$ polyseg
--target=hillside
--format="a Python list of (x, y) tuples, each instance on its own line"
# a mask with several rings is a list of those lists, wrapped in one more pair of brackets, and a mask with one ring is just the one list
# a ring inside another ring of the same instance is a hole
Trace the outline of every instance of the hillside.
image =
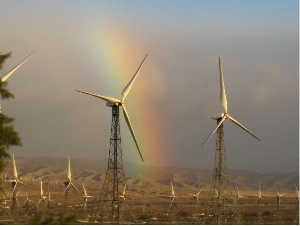
[[(171, 180), (177, 188), (190, 188), (209, 187), (212, 179), (212, 170), (205, 170), (185, 168), (161, 167), (153, 167), (124, 163), (125, 172), (127, 177), (127, 184), (142, 188), (148, 188), (160, 186), (169, 186)], [(260, 182), (262, 189), (267, 190), (274, 191), (274, 187), (280, 190), (287, 191), (294, 191), (296, 182), (298, 185), (299, 177), (299, 172), (287, 173), (278, 173), (274, 172), (265, 174), (261, 173), (244, 170), (229, 170), (228, 173), (231, 185), (233, 187), (237, 186), (244, 190), (257, 190), (258, 182)], [(61, 158), (37, 157), (32, 159), (22, 158), (16, 158), (16, 162), (19, 175), (23, 178), (33, 178), (47, 180), (65, 180), (67, 169), (67, 158)], [(72, 179), (82, 181), (103, 181), (104, 177), (104, 160), (99, 160), (77, 159), (71, 159)], [(10, 161), (5, 175), (12, 175), (12, 167)]]

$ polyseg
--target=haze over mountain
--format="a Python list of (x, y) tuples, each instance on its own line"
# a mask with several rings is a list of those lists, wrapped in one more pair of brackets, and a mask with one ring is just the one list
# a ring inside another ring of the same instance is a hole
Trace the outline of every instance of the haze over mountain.
[[(127, 180), (125, 184), (142, 188), (149, 189), (158, 185), (160, 186), (164, 185), (169, 186), (171, 180), (177, 187), (188, 188), (199, 188), (205, 186), (209, 189), (213, 173), (212, 169), (179, 168), (171, 167), (153, 167), (140, 165), (124, 162), (124, 167)], [(263, 190), (267, 190), (274, 191), (274, 187), (280, 190), (287, 191), (295, 191), (295, 186), (299, 180), (299, 172), (285, 173), (276, 172), (268, 173), (262, 173), (245, 170), (228, 170), (231, 187), (238, 185), (242, 190), (256, 190), (259, 181)], [(19, 175), (23, 178), (36, 178), (46, 180), (65, 180), (67, 173), (67, 158), (60, 158), (38, 157), (33, 159), (21, 158), (16, 158), (16, 162)], [(104, 160), (95, 160), (71, 158), (71, 163), (72, 179), (79, 182), (84, 181), (91, 181), (102, 182), (104, 178), (105, 167)], [(12, 167), (10, 161), (5, 174), (12, 175)]]

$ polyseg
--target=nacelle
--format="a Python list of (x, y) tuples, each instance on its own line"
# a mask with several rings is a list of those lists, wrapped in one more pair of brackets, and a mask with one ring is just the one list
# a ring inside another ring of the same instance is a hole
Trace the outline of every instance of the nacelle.
[(106, 105), (106, 106), (110, 107), (117, 106), (120, 104), (116, 103), (107, 102)]
[(225, 114), (223, 113), (218, 113), (218, 114), (211, 116), (211, 118), (217, 120), (223, 118)]

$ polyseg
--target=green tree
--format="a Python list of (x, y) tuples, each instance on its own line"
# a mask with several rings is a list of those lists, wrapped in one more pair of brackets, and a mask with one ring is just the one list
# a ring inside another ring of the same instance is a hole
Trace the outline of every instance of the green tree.
[[(4, 170), (6, 166), (5, 160), (11, 157), (7, 151), (9, 147), (15, 145), (20, 146), (22, 145), (20, 137), (18, 133), (14, 129), (13, 125), (14, 119), (7, 116), (2, 113), (1, 105), (1, 101), (0, 104), (0, 172), (1, 174)], [(7, 83), (6, 81), (2, 81), (2, 76), (0, 79), (0, 91), (1, 99), (7, 99), (14, 98), (14, 96), (7, 88)], [(11, 52), (6, 54), (0, 55), (0, 72), (2, 69), (4, 64), (6, 59), (7, 59), (11, 56)]]

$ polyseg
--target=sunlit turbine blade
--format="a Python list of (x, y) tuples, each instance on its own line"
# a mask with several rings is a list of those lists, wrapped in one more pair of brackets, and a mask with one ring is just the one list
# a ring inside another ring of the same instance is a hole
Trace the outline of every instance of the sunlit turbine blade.
[(171, 207), (173, 203), (174, 199), (174, 197), (172, 197), (172, 200), (170, 206)]
[(63, 193), (64, 195), (65, 193), (69, 187), (71, 183), (68, 183), (68, 184), (65, 189)]
[(122, 97), (122, 102), (123, 102), (128, 94), (135, 80), (137, 75), (138, 75), (138, 73), (144, 62), (147, 56), (148, 55), (146, 55), (142, 62), (137, 70), (134, 75), (129, 82), (122, 92), (123, 98)]
[(277, 188), (274, 188), (278, 196), (280, 196), (279, 192), (275, 189)]
[(101, 99), (105, 101), (113, 104), (120, 103), (121, 103), (121, 101), (117, 99), (110, 97), (100, 95), (87, 92), (76, 90), (78, 92), (93, 96)]
[(172, 194), (174, 197), (174, 190), (172, 182), (171, 181)]
[(196, 197), (198, 197), (201, 192), (203, 188), (202, 187), (198, 193), (197, 193)]
[(261, 140), (257, 137), (245, 127), (243, 125), (233, 118), (231, 116), (227, 115), (228, 118), (237, 125), (239, 126), (255, 138), (260, 141)]
[(87, 197), (87, 193), (83, 183), (82, 184), (84, 192), (84, 197)]
[(37, 204), (38, 206), (39, 204), (42, 200), (43, 199), (41, 199), (40, 199)]
[(13, 186), (11, 197), (15, 196), (14, 195), (15, 190), (17, 185), (17, 183), (15, 183), (14, 188)]
[(22, 182), (20, 181), (17, 182), (24, 186), (28, 188), (29, 187)]
[(217, 130), (220, 126), (225, 120), (226, 119), (226, 115), (224, 115), (222, 119), (221, 119), (217, 125), (217, 126), (214, 130), (205, 141), (201, 147), (202, 148), (211, 137)]
[(219, 62), (220, 78), (220, 101), (223, 107), (224, 107), (225, 113), (227, 113), (227, 101), (225, 89), (224, 79), (223, 75), (221, 61), (219, 56)]
[(76, 190), (79, 195), (80, 193), (77, 189), (73, 184), (74, 183), (70, 183), (72, 187)]
[(42, 181), (41, 181), (40, 185), (41, 183), (41, 198), (43, 196), (43, 192)]
[(124, 104), (122, 105), (123, 111), (123, 113), (127, 124), (129, 128), (135, 143), (139, 153), (142, 160), (143, 162), (144, 160), (141, 153), (138, 143), (135, 137), (135, 136), (130, 120)]
[(70, 158), (68, 155), (68, 169), (67, 178), (69, 181), (70, 183), (71, 181), (71, 173), (70, 162)]
[(16, 179), (17, 181), (18, 178), (16, 166), (14, 157), (14, 153), (12, 156), (12, 159), (13, 169), (13, 173), (14, 179)]
[(8, 72), (1, 77), (1, 81), (4, 82), (14, 73), (17, 69), (35, 53), (35, 51), (32, 53), (27, 57), (20, 63)]
[(16, 194), (16, 198), (17, 197), (22, 188), (22, 186)]

